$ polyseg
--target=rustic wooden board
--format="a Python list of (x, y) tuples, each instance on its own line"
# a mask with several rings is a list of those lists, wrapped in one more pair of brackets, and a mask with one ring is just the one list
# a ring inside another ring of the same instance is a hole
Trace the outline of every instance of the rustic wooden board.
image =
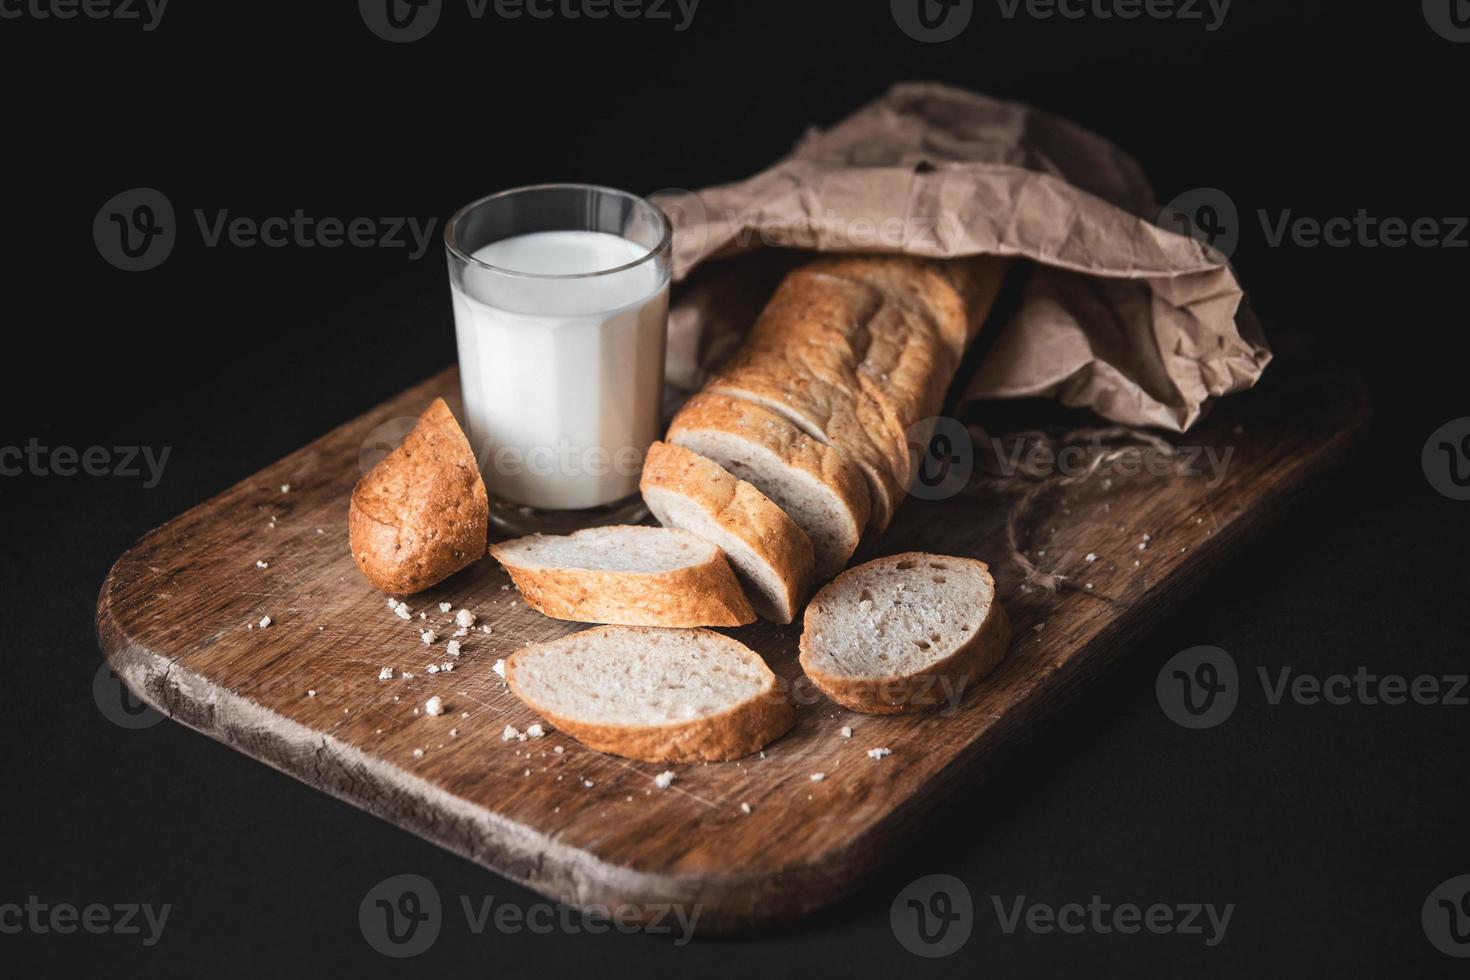
[[(799, 700), (797, 727), (764, 755), (737, 763), (677, 766), (674, 786), (660, 792), (651, 780), (663, 768), (600, 755), (556, 732), (528, 741), (501, 741), (506, 724), (524, 729), (537, 719), (507, 691), (492, 665), (522, 645), (581, 628), (541, 617), (521, 604), (503, 572), (489, 559), (409, 602), (414, 620), (402, 622), (356, 571), (347, 546), (347, 506), (365, 439), (388, 420), (415, 415), (437, 394), (457, 405), (457, 375), (446, 370), (147, 535), (118, 560), (102, 588), (97, 615), (100, 643), (117, 674), (144, 700), (174, 719), (549, 896), (579, 906), (698, 904), (701, 930), (730, 930), (801, 915), (847, 894), (948, 790), (971, 781), (996, 744), (1040, 722), (1074, 686), (1126, 649), (1129, 637), (1178, 601), (1187, 589), (1347, 446), (1367, 414), (1358, 386), (1328, 370), (1293, 378), (1274, 368), (1264, 389), (1228, 400), (1187, 442), (1235, 451), (1219, 485), (1199, 476), (1143, 476), (1058, 490), (1037, 503), (1026, 548), (1039, 566), (1067, 573), (1093, 590), (1048, 592), (1021, 585), (1019, 570), (1004, 556), (1001, 499), (911, 500), (871, 555), (918, 548), (991, 560), (1016, 632), (1011, 651), (998, 671), (948, 715), (867, 718), (839, 709), (803, 682), (796, 661), (797, 627), (756, 626), (732, 632), (765, 655)], [(428, 674), (426, 665), (448, 660), (442, 639), (430, 649), (419, 640), (420, 628), (453, 629), (439, 602), (474, 610), (494, 633), (472, 632), (452, 673)], [(449, 706), (442, 718), (413, 712), (435, 693)], [(379, 681), (383, 665), (416, 675)], [(893, 754), (875, 762), (865, 753), (880, 745)], [(268, 614), (274, 625), (246, 629)]]

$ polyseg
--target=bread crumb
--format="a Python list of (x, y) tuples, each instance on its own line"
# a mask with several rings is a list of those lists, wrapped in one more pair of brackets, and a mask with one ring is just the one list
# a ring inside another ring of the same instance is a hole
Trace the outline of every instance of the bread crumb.
[(466, 609), (462, 608), (455, 613), (455, 621), (457, 625), (466, 629), (474, 625), (476, 621), (476, 617), (473, 613)]
[(289, 492), (291, 488), (291, 484), (285, 483), (280, 485), (280, 492), (284, 494)]
[(490, 635), (492, 632), (492, 627), (488, 624), (483, 624), (481, 627), (482, 632), (487, 635)]
[(445, 650), (446, 654), (453, 657), (460, 657), (461, 650), (461, 646), (458, 640), (451, 639), (447, 642)]
[(412, 755), (416, 758), (421, 758), (424, 754), (424, 750), (421, 748), (416, 748), (412, 751)]
[(432, 645), (438, 638), (436, 633), (432, 629), (428, 629), (421, 632), (420, 636), (422, 641), (425, 645)]
[(501, 736), (502, 742), (507, 742), (513, 740), (524, 740), (524, 734), (511, 725), (507, 724), (504, 728)]
[(426, 667), (427, 673), (431, 674), (436, 674), (439, 672), (439, 668), (436, 664), (431, 664)]
[(1090, 591), (1094, 589), (1094, 584), (1090, 582), (1085, 584), (1085, 588)]
[(676, 777), (674, 772), (666, 770), (654, 777), (653, 782), (660, 789), (667, 789), (672, 783)]
[(458, 737), (459, 731), (457, 727), (452, 727), (449, 732), (450, 737)]
[(809, 776), (811, 782), (819, 782), (824, 780), (827, 775), (823, 772), (814, 772)]
[(421, 620), (427, 620), (427, 615), (425, 611), (420, 611), (418, 615)]
[(463, 638), (469, 634), (469, 629), (462, 627), (457, 627), (450, 636), (457, 638)]
[(429, 698), (424, 705), (424, 709), (426, 713), (432, 716), (441, 716), (444, 712), (444, 708), (442, 698), (436, 695)]
[(1085, 561), (1089, 563), (1095, 562), (1098, 557), (1095, 553), (1089, 552), (1085, 557)]
[(553, 748), (553, 752), (557, 754), (563, 754), (565, 750), (563, 746), (558, 745)]
[(266, 569), (269, 567), (269, 563), (262, 560), (257, 560), (255, 564), (258, 569)]
[(1041, 622), (1033, 625), (1033, 630), (1037, 632), (1041, 632), (1045, 626), (1045, 622)]
[(545, 731), (542, 725), (537, 722), (527, 727), (525, 733), (528, 738), (538, 738), (545, 736)]
[(501, 659), (497, 659), (492, 669), (497, 675), (504, 679), (506, 675), (505, 661), (502, 657)]
[(308, 689), (306, 693), (308, 697), (314, 698), (317, 693), (315, 689)]
[(404, 680), (409, 680), (413, 679), (415, 675), (412, 672), (404, 671), (400, 673), (400, 678)]
[(269, 615), (263, 615), (258, 624), (262, 629), (271, 626), (273, 621)]
[(452, 607), (452, 604), (448, 602), (440, 602), (438, 605), (440, 612), (444, 612), (446, 613), (450, 611)]
[(842, 726), (840, 733), (841, 737), (846, 738), (851, 738), (853, 733), (851, 726)]
[(386, 603), (389, 609), (394, 609), (398, 604), (399, 600), (391, 595), (386, 598)]
[(595, 784), (592, 780), (584, 779), (583, 784), (585, 788), (593, 788)]
[(393, 611), (398, 618), (406, 621), (411, 619), (412, 617), (407, 605), (405, 602), (400, 601), (393, 605)]
[(748, 802), (743, 802), (740, 804), (740, 808), (743, 813), (748, 815), (752, 812), (752, 808)]
[(868, 757), (875, 760), (879, 760), (891, 754), (891, 750), (886, 747), (877, 747), (869, 749), (867, 753)]
[(439, 665), (439, 670), (446, 673), (454, 671), (454, 666), (453, 662), (446, 662)]

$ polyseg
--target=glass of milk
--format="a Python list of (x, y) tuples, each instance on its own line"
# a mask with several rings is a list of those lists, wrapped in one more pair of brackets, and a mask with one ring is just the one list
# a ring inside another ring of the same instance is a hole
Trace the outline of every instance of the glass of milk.
[(526, 187), (489, 196), (465, 206), (449, 220), (445, 232), (466, 428), (490, 494), (492, 521), (512, 533), (555, 532), (635, 520), (644, 514), (637, 487), (646, 449), (659, 437), (670, 275), (671, 227), (663, 212), (636, 195), (594, 185), (558, 184)]

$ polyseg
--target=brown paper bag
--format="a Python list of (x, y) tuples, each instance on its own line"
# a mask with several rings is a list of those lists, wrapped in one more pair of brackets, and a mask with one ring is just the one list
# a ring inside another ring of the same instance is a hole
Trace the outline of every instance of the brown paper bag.
[(1028, 107), (935, 84), (904, 83), (827, 131), (810, 132), (791, 156), (747, 180), (694, 192), (668, 191), (653, 195), (674, 221), (674, 278), (684, 281), (671, 312), (668, 372), (671, 383), (692, 389), (735, 343), (798, 254), (763, 248), (906, 253), (940, 258), (992, 252), (1034, 262), (1015, 312), (1006, 322), (986, 326), (998, 332), (966, 389), (965, 400), (1049, 396), (1120, 423), (1184, 431), (1198, 419), (1210, 399), (1251, 387), (1272, 356), (1226, 258), (1196, 239), (1157, 226), (1158, 206), (1138, 164), (1116, 147), (1086, 130)]

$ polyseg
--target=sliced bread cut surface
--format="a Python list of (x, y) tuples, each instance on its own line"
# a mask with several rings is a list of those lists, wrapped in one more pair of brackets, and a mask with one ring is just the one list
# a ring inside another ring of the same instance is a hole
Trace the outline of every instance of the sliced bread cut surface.
[(787, 731), (794, 722), (794, 710), (761, 657), (737, 641), (709, 630), (603, 626), (518, 650), (506, 662), (506, 680), (515, 695), (554, 726), (596, 750), (650, 762), (731, 760), (754, 753)]
[(874, 560), (845, 571), (816, 594), (806, 610), (799, 660), (808, 677), (830, 698), (858, 712), (884, 714), (954, 706), (971, 686), (997, 665), (1009, 646), (1010, 626), (1004, 610), (996, 600), (994, 582), (984, 561), (911, 552)]
[(735, 477), (714, 462), (680, 446), (655, 441), (646, 455), (640, 488), (650, 510), (663, 526), (684, 529), (716, 545), (724, 552), (746, 590), (757, 613), (778, 623), (790, 623), (795, 616), (814, 572), (814, 555), (810, 539), (782, 509), (749, 483)]
[(676, 416), (665, 438), (715, 462), (733, 475), (753, 485), (778, 506), (808, 535), (814, 550), (817, 577), (827, 578), (841, 569), (854, 552), (869, 516), (869, 492), (861, 470), (839, 450), (814, 439), (781, 415), (753, 403), (728, 396), (704, 393), (691, 397)]
[(583, 622), (646, 626), (685, 627), (746, 625), (757, 618), (722, 552), (712, 544), (688, 532), (675, 529), (625, 525), (585, 529), (566, 536), (532, 535), (492, 545), (489, 552), (506, 568), (529, 606), (552, 618)]
[(471, 446), (443, 399), (436, 398), (419, 418), (415, 428), (354, 487), (349, 506), (349, 536), (351, 552), (360, 570), (374, 586), (391, 594), (411, 594), (429, 587), (485, 556), (489, 521), (489, 498)]

